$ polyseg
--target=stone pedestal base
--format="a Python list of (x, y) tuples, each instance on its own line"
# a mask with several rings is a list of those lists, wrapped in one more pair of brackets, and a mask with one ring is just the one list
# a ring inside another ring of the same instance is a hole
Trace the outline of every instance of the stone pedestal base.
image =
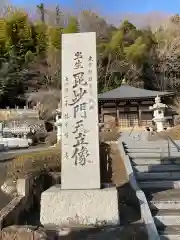
[(46, 225), (53, 224), (61, 226), (64, 225), (93, 225), (97, 224), (108, 225), (116, 225), (120, 224), (120, 221), (118, 205), (118, 194), (116, 188), (112, 187), (103, 189), (83, 190), (62, 190), (60, 185), (55, 185), (42, 193), (41, 198), (41, 209), (40, 218), (41, 224)]
[(161, 121), (157, 122), (156, 121), (157, 128), (157, 132), (160, 132), (164, 130), (164, 122), (159, 122)]

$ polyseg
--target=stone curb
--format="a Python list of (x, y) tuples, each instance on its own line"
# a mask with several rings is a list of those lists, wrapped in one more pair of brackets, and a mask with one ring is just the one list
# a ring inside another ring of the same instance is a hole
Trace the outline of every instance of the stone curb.
[(128, 173), (129, 182), (131, 186), (134, 190), (136, 193), (137, 198), (138, 198), (141, 211), (141, 218), (143, 221), (147, 230), (149, 240), (160, 240), (159, 233), (158, 235), (157, 229), (155, 225), (154, 220), (151, 213), (147, 200), (144, 193), (139, 187), (136, 181), (132, 167), (130, 161), (129, 156), (125, 153), (123, 143), (119, 138), (118, 146), (124, 163), (126, 169), (127, 175)]
[(20, 196), (13, 198), (0, 212), (0, 230), (2, 230), (5, 226), (3, 225), (11, 225), (12, 221), (15, 222), (17, 221), (19, 214), (21, 211), (22, 210), (21, 205), (24, 199), (24, 196)]

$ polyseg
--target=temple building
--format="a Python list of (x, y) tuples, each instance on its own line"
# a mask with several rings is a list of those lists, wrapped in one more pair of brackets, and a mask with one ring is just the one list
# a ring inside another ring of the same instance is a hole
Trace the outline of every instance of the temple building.
[[(174, 92), (162, 92), (154, 91), (138, 88), (133, 87), (126, 84), (125, 80), (123, 80), (122, 85), (117, 88), (112, 90), (98, 95), (99, 109), (100, 120), (104, 122), (115, 120), (117, 126), (125, 128), (136, 126), (138, 127), (151, 125), (153, 116), (153, 112), (148, 108), (154, 104), (155, 97), (158, 95), (161, 98), (162, 102), (168, 102), (168, 99), (174, 96)], [(169, 107), (165, 113), (168, 125), (173, 126), (175, 112)]]

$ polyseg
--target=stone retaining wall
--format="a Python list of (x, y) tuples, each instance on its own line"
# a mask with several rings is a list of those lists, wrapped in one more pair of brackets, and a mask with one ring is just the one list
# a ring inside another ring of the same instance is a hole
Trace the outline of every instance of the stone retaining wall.
[[(17, 190), (17, 195), (19, 196), (14, 197), (11, 202), (3, 208), (0, 212), (0, 230), (5, 227), (12, 225), (18, 225), (20, 221), (24, 214), (28, 212), (33, 206), (34, 196), (35, 198), (36, 196), (40, 203), (40, 198), (41, 194), (48, 186), (46, 188), (46, 183), (41, 184), (41, 178), (38, 182), (37, 176), (29, 175), (28, 175), (23, 179), (18, 179), (17, 182), (16, 186)], [(53, 185), (59, 183), (60, 179), (60, 173), (49, 173), (50, 177), (48, 180), (51, 178), (51, 183), (48, 184)]]
[(24, 209), (25, 201), (25, 197), (23, 196), (19, 196), (14, 198), (13, 198), (11, 202), (3, 208), (0, 212), (0, 229), (1, 231), (4, 227), (9, 226), (14, 224), (18, 224), (19, 220), (19, 216)]
[(24, 179), (18, 179), (17, 182), (17, 192), (18, 196), (14, 197), (0, 212), (0, 230), (5, 227), (15, 224), (18, 224), (23, 213), (29, 209), (32, 206), (33, 202), (32, 194), (31, 193), (33, 184), (33, 180), (32, 176), (28, 176)]

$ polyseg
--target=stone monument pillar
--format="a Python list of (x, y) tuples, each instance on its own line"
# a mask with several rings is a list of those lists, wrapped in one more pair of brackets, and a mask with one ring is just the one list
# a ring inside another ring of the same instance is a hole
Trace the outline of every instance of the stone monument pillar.
[(161, 100), (159, 96), (158, 95), (155, 99), (155, 103), (154, 105), (149, 107), (150, 110), (154, 111), (154, 115), (153, 113), (154, 118), (152, 119), (155, 123), (156, 124), (157, 132), (160, 132), (164, 130), (164, 123), (166, 122), (166, 118), (164, 116), (165, 110), (167, 107), (168, 106), (162, 103), (161, 104)]
[(98, 100), (97, 102), (97, 70), (96, 47), (96, 34), (92, 32), (86, 33), (64, 34), (62, 36), (62, 132), (61, 151), (62, 155), (61, 159), (61, 186), (56, 185), (42, 193), (41, 198), (41, 222), (44, 226), (45, 224), (66, 225), (88, 225), (103, 224), (107, 223), (111, 225), (120, 223), (118, 207), (118, 194), (115, 187), (103, 188), (101, 190), (100, 173), (99, 144)]

